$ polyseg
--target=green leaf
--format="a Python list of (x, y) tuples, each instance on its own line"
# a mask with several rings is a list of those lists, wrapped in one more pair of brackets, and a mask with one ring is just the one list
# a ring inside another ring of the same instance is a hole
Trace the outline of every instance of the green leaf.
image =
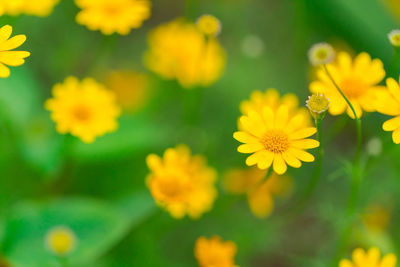
[(84, 198), (67, 198), (43, 203), (26, 202), (16, 206), (11, 212), (6, 223), (5, 236), (3, 244), (3, 253), (13, 266), (18, 267), (30, 266), (34, 267), (57, 266), (57, 258), (44, 247), (44, 238), (48, 230), (55, 226), (63, 225), (72, 229), (76, 234), (78, 240), (76, 249), (66, 257), (69, 265), (84, 266), (97, 259), (123, 238), (132, 226), (138, 223), (146, 217), (154, 206), (153, 201), (143, 193), (137, 193), (127, 201), (128, 205), (123, 205), (127, 210), (96, 200)]

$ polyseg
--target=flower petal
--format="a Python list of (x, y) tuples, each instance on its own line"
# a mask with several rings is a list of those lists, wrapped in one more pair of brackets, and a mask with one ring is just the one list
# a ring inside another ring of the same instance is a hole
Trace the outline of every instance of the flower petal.
[(301, 167), (301, 161), (299, 160), (291, 154), (287, 152), (283, 153), (282, 152), (282, 156), (286, 163), (292, 167), (297, 168)]
[(296, 140), (305, 138), (310, 136), (316, 133), (317, 131), (318, 130), (314, 127), (306, 127), (308, 128), (304, 128), (290, 134), (289, 135), (290, 139), (292, 140)]
[(233, 137), (238, 141), (242, 143), (255, 143), (259, 141), (259, 139), (250, 134), (246, 132), (238, 131), (233, 134)]
[(251, 153), (259, 151), (265, 148), (264, 147), (261, 143), (257, 142), (259, 143), (251, 143), (243, 144), (238, 147), (237, 151), (241, 153)]
[(275, 154), (275, 156), (273, 162), (273, 168), (276, 173), (280, 175), (285, 173), (287, 169), (287, 166), (281, 154)]
[(306, 162), (313, 162), (314, 160), (314, 156), (311, 154), (305, 151), (300, 149), (294, 148), (292, 148), (292, 147), (288, 149), (288, 153), (292, 154), (294, 156), (300, 160)]
[(292, 140), (291, 145), (297, 148), (304, 149), (310, 149), (318, 147), (320, 144), (317, 140), (311, 139), (302, 139), (300, 140), (293, 141)]
[(393, 118), (388, 120), (383, 123), (382, 127), (384, 131), (392, 131), (397, 129), (400, 128), (400, 116)]
[(258, 162), (258, 168), (262, 169), (266, 169), (270, 167), (273, 161), (274, 157), (274, 153), (267, 151), (263, 150), (265, 151), (260, 151), (262, 152)]

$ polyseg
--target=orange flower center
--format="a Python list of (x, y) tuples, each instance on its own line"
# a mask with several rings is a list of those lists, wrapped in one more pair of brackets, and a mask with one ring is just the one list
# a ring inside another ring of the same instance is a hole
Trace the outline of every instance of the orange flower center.
[(91, 117), (91, 113), (88, 107), (87, 107), (83, 105), (79, 105), (75, 107), (73, 111), (73, 115), (75, 119), (81, 122), (87, 122)]
[(163, 196), (170, 201), (181, 201), (184, 199), (185, 193), (188, 189), (186, 183), (179, 178), (177, 177), (167, 177), (165, 178), (160, 178), (158, 181), (158, 188)]
[(354, 78), (346, 78), (341, 82), (340, 87), (343, 91), (346, 96), (350, 98), (357, 98), (364, 94), (365, 90), (365, 86), (366, 87), (364, 83), (358, 79)]
[(281, 130), (270, 130), (262, 137), (261, 142), (264, 145), (265, 149), (269, 151), (277, 154), (285, 151), (289, 148), (289, 144), (290, 144), (288, 135), (283, 131)]
[(107, 15), (114, 16), (120, 13), (120, 8), (118, 6), (110, 4), (111, 5), (108, 5), (104, 7), (104, 11)]

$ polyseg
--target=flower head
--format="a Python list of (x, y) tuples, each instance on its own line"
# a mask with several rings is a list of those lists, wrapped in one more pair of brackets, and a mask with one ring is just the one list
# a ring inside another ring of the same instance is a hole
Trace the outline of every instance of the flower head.
[(114, 93), (108, 90), (102, 85), (90, 78), (86, 78), (81, 83), (76, 77), (67, 77), (63, 83), (57, 84), (53, 87), (53, 98), (47, 100), (44, 107), (51, 112), (51, 118), (57, 123), (57, 131), (62, 134), (70, 133), (74, 136), (79, 137), (83, 142), (88, 143), (94, 142), (96, 138), (110, 132), (115, 131), (118, 127), (117, 119), (120, 114), (120, 109), (117, 104)]
[(391, 44), (395, 47), (400, 47), (400, 30), (398, 29), (394, 29), (396, 30), (392, 30), (388, 35), (388, 38)]
[(139, 110), (146, 104), (150, 94), (150, 88), (148, 85), (148, 76), (144, 74), (131, 71), (115, 71), (110, 73), (107, 77), (105, 84), (108, 88), (114, 92), (121, 107), (130, 112), (135, 112)]
[(209, 239), (203, 237), (199, 237), (196, 242), (194, 250), (194, 254), (197, 261), (200, 267), (235, 267), (234, 258), (237, 252), (237, 248), (235, 243), (231, 241), (222, 241), (219, 236), (215, 236)]
[(210, 15), (203, 15), (197, 19), (196, 23), (200, 31), (209, 36), (217, 36), (221, 31), (221, 24), (219, 20), (214, 16)]
[(75, 234), (70, 228), (63, 226), (58, 226), (51, 228), (47, 233), (45, 239), (45, 244), (48, 249), (53, 253), (57, 255), (63, 256), (68, 254), (74, 250), (77, 242)]
[(397, 259), (395, 255), (391, 253), (386, 255), (381, 259), (381, 254), (379, 249), (375, 247), (371, 247), (367, 252), (360, 248), (354, 250), (352, 255), (353, 263), (349, 260), (345, 259), (341, 260), (338, 267), (367, 267), (365, 266), (372, 267), (395, 267), (396, 265)]
[(78, 7), (82, 9), (76, 16), (76, 20), (79, 24), (87, 26), (87, 28), (94, 31), (99, 29), (103, 34), (108, 35), (115, 33), (126, 35), (130, 33), (131, 29), (138, 28), (142, 26), (144, 20), (148, 19), (151, 14), (150, 8), (152, 3), (148, 0), (74, 0)]
[(301, 165), (301, 161), (310, 162), (314, 161), (314, 156), (303, 150), (318, 147), (320, 143), (313, 139), (305, 139), (316, 133), (316, 128), (312, 127), (306, 127), (304, 115), (300, 112), (298, 112), (292, 116), (289, 116), (289, 108), (285, 105), (280, 105), (276, 111), (269, 106), (264, 107), (261, 113), (254, 111), (249, 111), (248, 115), (242, 116), (240, 122), (242, 126), (242, 130), (234, 133), (234, 138), (243, 144), (238, 147), (238, 151), (242, 153), (253, 153), (247, 158), (246, 163), (248, 166), (257, 165), (261, 169), (267, 169), (272, 165), (275, 172), (279, 174), (285, 173), (287, 169), (287, 164), (298, 169)]
[[(327, 67), (334, 80), (352, 104), (356, 112), (358, 118), (360, 118), (363, 110), (369, 112), (375, 111), (376, 107), (377, 95), (385, 88), (378, 85), (385, 76), (385, 72), (382, 61), (378, 59), (373, 59), (366, 53), (361, 53), (353, 60), (347, 52), (339, 52), (335, 62), (327, 65)], [(353, 118), (354, 116), (350, 108), (333, 83), (323, 68), (320, 68), (317, 73), (317, 80), (310, 84), (310, 88), (311, 92), (324, 94), (330, 100), (329, 111), (331, 115), (339, 115), (346, 111), (349, 116)]]
[(35, 16), (44, 17), (50, 15), (55, 5), (58, 4), (59, 0), (14, 0), (10, 1), (0, 1), (0, 9), (1, 13), (13, 16), (17, 16), (21, 14), (33, 15)]
[(183, 144), (174, 148), (170, 148), (165, 151), (163, 158), (151, 153), (146, 159), (148, 167), (151, 171), (147, 178), (147, 184), (154, 199), (158, 205), (164, 208), (175, 218), (181, 218), (187, 215), (192, 218), (198, 218), (205, 212), (210, 210), (217, 195), (217, 191), (215, 187), (216, 171), (206, 165), (205, 158), (199, 155), (192, 156), (189, 148)]
[(10, 69), (6, 66), (19, 66), (25, 63), (25, 58), (30, 56), (30, 53), (26, 51), (10, 51), (16, 48), (23, 44), (26, 39), (26, 35), (17, 35), (11, 38), (10, 37), (12, 33), (12, 26), (6, 25), (0, 28), (0, 78), (6, 78), (10, 76)]
[(393, 131), (392, 138), (394, 143), (399, 144), (400, 142), (400, 86), (398, 82), (392, 78), (388, 78), (386, 81), (387, 89), (379, 93), (376, 106), (378, 112), (395, 117), (386, 121), (382, 126), (384, 131)]
[(152, 71), (167, 79), (176, 79), (184, 88), (192, 88), (196, 86), (209, 86), (218, 80), (222, 74), (226, 64), (225, 52), (216, 38), (209, 38), (208, 40), (195, 24), (181, 19), (176, 19), (171, 22), (161, 25), (154, 29), (150, 34), (148, 39), (149, 49), (145, 55), (145, 62), (148, 68)]
[(329, 105), (329, 99), (324, 96), (323, 94), (317, 94), (319, 93), (315, 94), (312, 94), (312, 96), (309, 96), (308, 100), (306, 100), (306, 105), (310, 112), (312, 116), (316, 119), (321, 119), (326, 115), (324, 114), (328, 111)]
[(315, 66), (327, 64), (331, 63), (334, 59), (335, 54), (333, 49), (332, 46), (327, 43), (317, 43), (319, 44), (315, 44), (309, 49), (308, 54), (309, 60), (311, 64)]

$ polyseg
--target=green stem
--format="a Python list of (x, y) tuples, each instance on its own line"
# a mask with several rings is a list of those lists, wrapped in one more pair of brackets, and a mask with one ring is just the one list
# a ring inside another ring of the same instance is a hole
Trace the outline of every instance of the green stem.
[(389, 75), (390, 73), (390, 77), (394, 78), (397, 80), (399, 74), (399, 70), (400, 52), (400, 48), (394, 47), (394, 50), (391, 65)]
[(352, 175), (351, 180), (351, 186), (350, 193), (347, 206), (347, 219), (345, 229), (342, 233), (340, 240), (339, 246), (336, 253), (332, 266), (336, 266), (338, 261), (343, 253), (350, 238), (351, 233), (352, 223), (353, 222), (357, 204), (362, 177), (361, 176), (361, 160), (362, 138), (362, 132), (361, 121), (358, 117), (354, 108), (349, 100), (342, 91), (333, 78), (328, 69), (326, 65), (323, 65), (325, 71), (328, 76), (338, 91), (342, 96), (349, 106), (354, 116), (356, 122), (357, 134), (357, 140), (355, 157), (353, 165)]

